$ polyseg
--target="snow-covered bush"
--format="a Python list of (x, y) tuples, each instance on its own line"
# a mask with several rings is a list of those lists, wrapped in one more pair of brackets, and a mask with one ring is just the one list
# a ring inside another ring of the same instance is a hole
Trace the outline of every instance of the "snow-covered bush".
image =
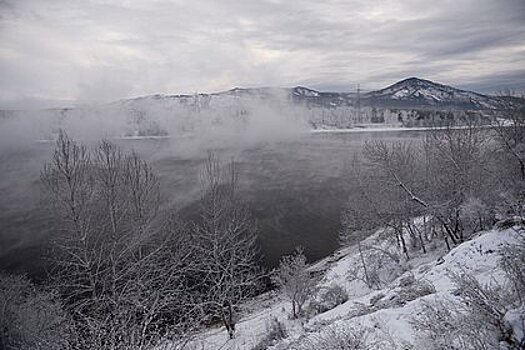
[(436, 300), (422, 302), (422, 308), (420, 312), (411, 319), (411, 323), (417, 335), (416, 337), (415, 348), (434, 350), (440, 350), (444, 349), (457, 350), (491, 349), (497, 345), (492, 336), (486, 332), (485, 327), (472, 327), (469, 317), (459, 302), (447, 299), (434, 299)]
[(327, 310), (329, 310), (347, 301), (348, 299), (348, 294), (344, 288), (340, 285), (334, 284), (329, 287), (321, 293), (320, 301), (322, 305), (326, 306)]
[(384, 328), (383, 323), (377, 323), (372, 327), (361, 324), (349, 325), (334, 325), (328, 326), (318, 333), (313, 334), (299, 339), (296, 343), (292, 344), (288, 349), (293, 350), (384, 350), (388, 350), (400, 348), (406, 348), (405, 344), (401, 344), (392, 337), (388, 328)]
[(306, 302), (315, 292), (317, 288), (317, 282), (315, 278), (313, 278), (308, 270), (308, 266), (306, 263), (306, 258), (301, 249), (297, 249), (295, 253), (292, 255), (282, 257), (278, 268), (274, 273), (272, 277), (273, 282), (292, 303), (292, 316), (295, 318), (299, 316), (302, 312), (302, 307)]
[(351, 267), (347, 272), (347, 276), (350, 281), (356, 280), (363, 281), (370, 289), (380, 289), (385, 285), (392, 281), (403, 273), (405, 270), (400, 261), (398, 254), (382, 248), (378, 246), (364, 246), (364, 244), (360, 250), (360, 261)]
[(511, 245), (507, 245), (501, 252), (500, 266), (506, 273), (507, 277), (510, 281), (514, 291), (521, 303), (525, 303), (525, 231), (521, 230), (517, 243)]
[(389, 297), (385, 297), (378, 300), (373, 304), (375, 310), (385, 309), (389, 308), (398, 307), (404, 305), (409, 302), (417, 299), (424, 296), (435, 293), (436, 291), (434, 287), (430, 282), (422, 280), (417, 280), (409, 285), (405, 285), (398, 287), (394, 289), (395, 293), (391, 294)]
[(291, 346), (291, 350), (362, 350), (373, 349), (367, 345), (369, 338), (369, 331), (363, 327), (355, 328), (357, 329), (338, 327), (327, 327), (325, 330), (318, 334), (306, 338)]
[(276, 318), (272, 318), (267, 326), (267, 332), (263, 338), (257, 344), (252, 350), (266, 350), (270, 346), (274, 344), (278, 341), (287, 337), (287, 332), (285, 327), (283, 323)]
[(53, 293), (40, 290), (25, 276), (5, 275), (0, 275), (0, 349), (13, 350), (17, 349), (28, 350), (52, 350), (67, 349), (69, 345), (68, 319)]
[(513, 297), (501, 285), (484, 285), (477, 279), (473, 275), (466, 273), (459, 274), (455, 273), (450, 273), (450, 277), (456, 287), (455, 295), (456, 293), (465, 306), (467, 312), (478, 317), (483, 323), (496, 328), (495, 330), (505, 331), (502, 323), (502, 319), (508, 308), (507, 306)]
[(445, 298), (422, 302), (422, 311), (412, 318), (411, 322), (415, 330), (419, 332), (417, 337), (416, 348), (435, 349), (443, 349), (488, 350), (503, 346), (508, 349), (520, 349), (512, 330), (505, 318), (513, 297), (498, 285), (484, 285), (470, 274), (464, 273), (460, 274), (450, 273), (450, 277), (456, 288), (455, 295), (459, 298), (455, 300)]
[(307, 306), (306, 315), (311, 316), (325, 312), (332, 309), (341, 304), (347, 301), (349, 297), (347, 291), (341, 286), (337, 284), (334, 284), (324, 289), (323, 289), (318, 297), (310, 301), (310, 302)]
[(380, 310), (399, 307), (404, 305), (411, 301), (436, 292), (434, 286), (429, 282), (425, 280), (415, 280), (411, 274), (406, 277), (401, 279), (398, 286), (393, 288), (388, 293), (378, 293), (371, 297), (369, 304), (356, 303), (354, 308), (351, 313), (355, 317), (370, 314)]

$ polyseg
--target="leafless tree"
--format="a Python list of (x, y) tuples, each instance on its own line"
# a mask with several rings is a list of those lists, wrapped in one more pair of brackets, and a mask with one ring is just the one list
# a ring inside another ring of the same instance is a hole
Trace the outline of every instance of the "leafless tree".
[(423, 215), (429, 205), (425, 197), (426, 193), (421, 158), (415, 146), (410, 143), (397, 142), (390, 145), (382, 141), (372, 141), (365, 144), (364, 155), (368, 162), (367, 182), (373, 183), (367, 187), (361, 187), (366, 191), (366, 196), (372, 204), (376, 218), (376, 222), (381, 226), (389, 228), (388, 232), (394, 232), (395, 241), (407, 259), (411, 256), (409, 254), (408, 235), (411, 239), (411, 242), (425, 250), (425, 244), (421, 232), (413, 225), (412, 218)]
[(311, 276), (306, 261), (306, 259), (301, 248), (297, 248), (294, 254), (282, 257), (279, 266), (272, 276), (272, 281), (292, 303), (292, 316), (296, 319), (302, 312), (302, 308), (306, 301), (315, 294), (317, 287), (317, 280)]
[(262, 275), (257, 263), (257, 236), (256, 223), (245, 204), (238, 198), (237, 175), (233, 162), (224, 167), (215, 154), (209, 153), (201, 173), (201, 181), (202, 191), (199, 220), (192, 227), (193, 256), (195, 262), (194, 266), (195, 276), (200, 279), (196, 283), (203, 293), (203, 304), (212, 317), (219, 317), (228, 332), (230, 338), (234, 337), (236, 318), (236, 310), (239, 304), (257, 290)]
[(510, 92), (502, 93), (502, 98), (506, 99), (506, 106), (501, 113), (496, 114), (492, 125), (497, 137), (502, 152), (510, 162), (517, 165), (517, 170), (521, 181), (525, 181), (525, 96), (519, 97)]
[(52, 161), (45, 166), (41, 177), (51, 205), (59, 219), (60, 229), (54, 240), (52, 278), (66, 304), (66, 308), (75, 321), (75, 348), (121, 349), (143, 349), (169, 334), (178, 337), (193, 327), (201, 306), (185, 288), (191, 258), (187, 237), (188, 231), (168, 220), (163, 225), (158, 218), (160, 194), (158, 180), (149, 166), (135, 152), (127, 156), (115, 145), (106, 141), (101, 142), (91, 155), (86, 148), (68, 137), (65, 133), (60, 133)]
[(493, 185), (495, 174), (489, 163), (493, 145), (490, 141), (490, 136), (487, 129), (475, 124), (469, 124), (461, 128), (449, 128), (433, 130), (427, 134), (425, 141), (430, 171), (428, 181), (431, 192), (433, 215), (441, 220), (444, 227), (453, 243), (462, 242), (467, 229), (466, 222), (462, 220), (462, 210), (467, 202), (474, 200), (482, 204), (493, 201), (494, 190)]
[[(486, 222), (490, 223), (492, 212), (486, 203), (493, 203), (496, 196), (496, 188), (493, 184), (496, 174), (492, 165), (490, 156), (492, 148), (487, 135), (487, 130), (475, 124), (468, 124), (459, 128), (449, 127), (437, 128), (428, 132), (421, 144), (402, 143), (400, 142), (389, 144), (383, 141), (373, 141), (365, 143), (364, 154), (370, 169), (362, 179), (366, 186), (361, 186), (375, 214), (377, 225), (389, 228), (395, 235), (396, 241), (405, 255), (409, 259), (409, 249), (420, 248), (425, 252), (427, 240), (440, 230), (449, 249), (451, 244), (457, 244), (465, 240), (465, 232), (471, 232), (484, 226)], [(416, 217), (423, 218), (423, 225), (413, 222)]]

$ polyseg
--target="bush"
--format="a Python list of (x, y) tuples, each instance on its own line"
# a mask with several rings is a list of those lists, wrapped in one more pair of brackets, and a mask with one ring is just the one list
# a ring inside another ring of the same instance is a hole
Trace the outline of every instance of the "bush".
[(406, 344), (401, 344), (393, 339), (389, 331), (380, 324), (375, 324), (373, 328), (359, 324), (350, 326), (349, 325), (341, 326), (329, 326), (319, 333), (300, 339), (288, 348), (292, 350), (371, 350), (388, 349), (388, 350), (400, 348), (407, 349)]
[(422, 303), (422, 310), (415, 316), (410, 321), (416, 332), (417, 330), (415, 348), (434, 350), (440, 350), (444, 349), (455, 350), (477, 350), (497, 348), (497, 342), (493, 332), (485, 327), (485, 323), (478, 324), (476, 315), (470, 315), (464, 308), (462, 304), (446, 299), (442, 300), (426, 301)]
[(347, 272), (347, 276), (350, 281), (358, 280), (364, 282), (369, 288), (379, 290), (392, 281), (404, 272), (405, 268), (400, 262), (399, 256), (394, 252), (389, 251), (376, 246), (362, 246), (360, 253), (360, 263), (357, 263), (349, 268)]
[(425, 280), (417, 280), (413, 279), (412, 275), (410, 275), (400, 280), (400, 285), (394, 289), (392, 291), (387, 297), (382, 293), (376, 295), (370, 299), (370, 305), (361, 306), (358, 311), (358, 312), (363, 314), (370, 313), (383, 309), (385, 309), (402, 306), (409, 302), (419, 298), (436, 292), (435, 287), (429, 282)]
[(366, 350), (371, 348), (366, 345), (369, 337), (369, 333), (367, 329), (361, 327), (356, 329), (337, 327), (329, 327), (324, 331), (316, 335), (304, 339), (297, 344), (291, 346), (290, 350)]
[(325, 312), (330, 310), (343, 303), (347, 301), (349, 297), (347, 292), (342, 286), (335, 284), (328, 287), (315, 299), (311, 301), (308, 305), (306, 312), (309, 316), (311, 316)]
[(505, 272), (510, 281), (516, 295), (522, 304), (525, 302), (525, 231), (521, 229), (519, 239), (515, 244), (509, 245), (502, 249), (501, 256), (500, 265)]
[(38, 289), (26, 276), (8, 275), (0, 275), (0, 348), (8, 350), (40, 350), (68, 349), (69, 345), (68, 336), (68, 321), (65, 314), (53, 293)]
[(312, 276), (308, 268), (303, 250), (299, 247), (294, 254), (282, 257), (278, 269), (272, 274), (272, 281), (292, 303), (292, 317), (296, 318), (302, 315), (302, 308), (306, 301), (317, 291), (317, 279)]
[(418, 315), (412, 318), (411, 322), (415, 330), (421, 332), (416, 347), (430, 349), (451, 349), (480, 350), (497, 348), (502, 344), (506, 344), (508, 349), (520, 349), (516, 340), (504, 318), (508, 310), (508, 304), (514, 298), (498, 286), (482, 285), (474, 276), (465, 273), (461, 274), (451, 273), (450, 276), (456, 287), (455, 293), (459, 298), (458, 302), (446, 299), (423, 303), (423, 309)]
[(265, 336), (252, 350), (266, 350), (270, 346), (274, 344), (278, 341), (287, 337), (287, 333), (285, 328), (283, 324), (275, 316), (270, 322), (270, 323), (267, 327), (267, 333)]

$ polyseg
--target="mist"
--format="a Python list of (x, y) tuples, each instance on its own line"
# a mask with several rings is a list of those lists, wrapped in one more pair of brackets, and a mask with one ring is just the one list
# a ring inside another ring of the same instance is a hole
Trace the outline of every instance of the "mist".
[[(103, 139), (116, 143), (126, 152), (135, 150), (154, 167), (160, 178), (163, 191), (163, 207), (182, 210), (198, 199), (200, 166), (210, 151), (218, 153), (223, 161), (236, 161), (243, 173), (241, 177), (242, 189), (248, 200), (257, 203), (260, 197), (259, 190), (272, 184), (257, 181), (258, 177), (270, 176), (275, 179), (276, 174), (268, 174), (261, 162), (268, 161), (265, 154), (278, 150), (285, 144), (297, 142), (309, 134), (303, 107), (291, 104), (280, 90), (266, 92), (265, 98), (227, 95), (210, 101), (203, 96), (190, 96), (184, 99), (167, 96), (155, 96), (119, 101), (107, 104), (94, 104), (62, 109), (4, 111), (0, 123), (0, 188), (3, 194), (0, 200), (0, 262), (5, 268), (39, 273), (39, 259), (46, 254), (45, 243), (54, 229), (47, 209), (42, 203), (42, 190), (39, 178), (41, 169), (51, 158), (55, 140), (60, 130), (64, 130), (74, 139), (91, 148)], [(289, 154), (284, 156), (299, 159), (300, 155)], [(259, 173), (252, 174), (253, 169)]]

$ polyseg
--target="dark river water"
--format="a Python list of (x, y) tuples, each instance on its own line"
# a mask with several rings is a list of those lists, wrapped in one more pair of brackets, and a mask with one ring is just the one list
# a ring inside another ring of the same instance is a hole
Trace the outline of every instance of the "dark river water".
[[(286, 141), (258, 142), (242, 146), (238, 144), (226, 146), (208, 145), (202, 142), (198, 144), (181, 140), (164, 139), (156, 140), (116, 140), (125, 149), (134, 149), (150, 162), (160, 176), (164, 206), (176, 208), (188, 212), (198, 197), (198, 174), (206, 155), (206, 149), (213, 148), (224, 161), (235, 160), (238, 165), (241, 193), (258, 220), (259, 238), (265, 264), (270, 267), (277, 263), (281, 255), (289, 253), (297, 246), (303, 246), (308, 257), (312, 260), (320, 259), (336, 249), (341, 208), (357, 186), (350, 179), (350, 168), (355, 155), (360, 156), (365, 140), (380, 139), (388, 141), (420, 139), (423, 132), (419, 131), (333, 133), (309, 133), (294, 137)], [(7, 147), (0, 148), (0, 269), (39, 275), (44, 267), (43, 254), (46, 240), (53, 231), (53, 226), (41, 194), (39, 173), (44, 163), (51, 155), (52, 143), (35, 143), (30, 145)]]

